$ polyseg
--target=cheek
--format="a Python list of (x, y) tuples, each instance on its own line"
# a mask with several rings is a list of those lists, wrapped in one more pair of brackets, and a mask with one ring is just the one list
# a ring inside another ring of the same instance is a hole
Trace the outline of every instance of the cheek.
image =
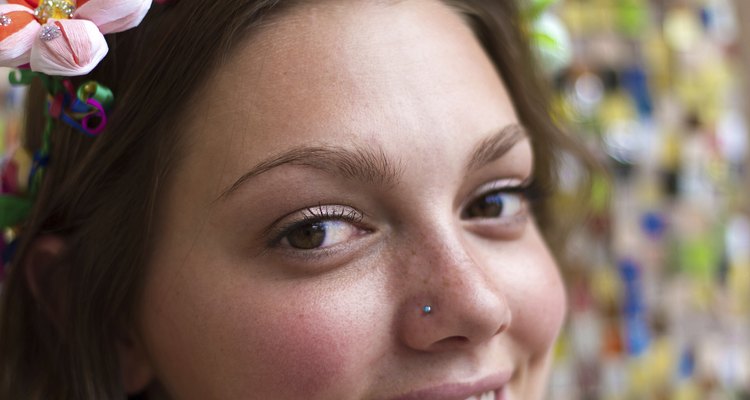
[[(359, 330), (320, 310), (307, 310), (301, 313), (293, 309), (282, 309), (275, 312), (269, 312), (255, 323), (247, 325), (233, 336), (239, 337), (251, 335), (255, 338), (253, 347), (247, 349), (249, 358), (255, 361), (247, 368), (253, 368), (262, 378), (259, 383), (267, 387), (275, 388), (271, 394), (278, 397), (305, 398), (315, 397), (341, 384), (347, 368), (353, 361), (353, 355), (356, 349)], [(341, 334), (345, 330), (349, 334)], [(287, 396), (279, 396), (283, 392)]]
[(567, 308), (564, 287), (556, 263), (546, 251), (527, 252), (528, 255), (518, 262), (518, 271), (509, 277), (514, 281), (506, 284), (515, 288), (508, 297), (512, 313), (511, 336), (525, 348), (527, 354), (541, 355), (546, 353), (557, 337), (561, 328)]
[[(372, 362), (381, 352), (387, 330), (379, 330), (378, 322), (384, 320), (370, 305), (379, 303), (369, 285), (352, 285), (352, 290), (337, 290), (335, 286), (345, 286), (340, 282), (332, 287), (325, 286), (307, 290), (281, 290), (283, 296), (269, 293), (264, 298), (264, 306), (255, 308), (241, 324), (229, 324), (230, 338), (235, 344), (234, 349), (245, 353), (243, 364), (236, 367), (254, 370), (258, 377), (256, 385), (268, 394), (260, 398), (350, 398), (367, 384)], [(363, 297), (371, 300), (362, 304)], [(257, 387), (252, 393), (260, 393)]]
[(250, 280), (242, 284), (241, 279), (214, 280), (205, 285), (187, 281), (153, 286), (149, 291), (153, 307), (145, 319), (146, 339), (150, 354), (156, 365), (158, 378), (176, 398), (247, 398), (251, 393), (253, 398), (341, 398), (356, 391), (371, 357), (367, 353), (373, 349), (375, 317), (368, 309), (344, 309), (340, 304), (358, 304), (353, 297), (360, 297), (364, 290), (342, 292), (288, 288), (258, 285)]

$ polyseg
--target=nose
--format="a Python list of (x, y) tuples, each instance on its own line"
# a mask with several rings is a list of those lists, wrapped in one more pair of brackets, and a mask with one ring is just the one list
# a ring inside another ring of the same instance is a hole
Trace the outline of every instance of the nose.
[(447, 351), (471, 347), (486, 342), (508, 329), (511, 322), (511, 311), (498, 279), (493, 279), (491, 266), (474, 256), (470, 245), (461, 241), (459, 235), (446, 233), (421, 241), (417, 247), (424, 250), (413, 253), (401, 270), (407, 272), (401, 279), (404, 297), (399, 309), (397, 328), (400, 340), (407, 346), (415, 350), (428, 352)]

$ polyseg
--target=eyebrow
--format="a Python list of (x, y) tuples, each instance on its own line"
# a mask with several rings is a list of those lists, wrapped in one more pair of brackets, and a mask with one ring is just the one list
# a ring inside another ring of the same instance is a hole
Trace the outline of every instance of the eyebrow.
[[(337, 174), (352, 180), (384, 186), (395, 185), (399, 180), (403, 173), (400, 163), (389, 159), (382, 147), (357, 147), (353, 148), (337, 146), (302, 146), (285, 151), (259, 163), (244, 174), (221, 194), (218, 199), (225, 199), (235, 192), (248, 181), (257, 176), (283, 165), (293, 165), (309, 167), (333, 174)], [(503, 156), (520, 140), (527, 137), (526, 130), (519, 124), (509, 124), (493, 135), (482, 140), (474, 149), (466, 167), (467, 171), (476, 170)]]
[(389, 186), (398, 182), (402, 173), (400, 166), (387, 157), (382, 148), (378, 147), (372, 148), (358, 147), (354, 148), (335, 146), (306, 146), (294, 148), (272, 157), (258, 164), (242, 176), (231, 186), (222, 193), (219, 199), (225, 199), (250, 179), (282, 165), (296, 165), (310, 167), (333, 174), (338, 174), (346, 178), (383, 186)]
[(502, 157), (516, 145), (520, 140), (528, 138), (528, 134), (523, 126), (519, 124), (513, 123), (506, 126), (495, 134), (486, 138), (476, 145), (466, 167), (466, 171), (474, 171)]

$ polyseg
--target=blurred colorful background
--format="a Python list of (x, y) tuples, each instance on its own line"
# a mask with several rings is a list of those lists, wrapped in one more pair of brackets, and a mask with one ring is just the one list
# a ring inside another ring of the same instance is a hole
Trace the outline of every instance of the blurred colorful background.
[[(750, 227), (748, 201), (748, 81), (750, 74), (750, 26), (750, 3), (746, 0), (527, 0), (532, 30), (546, 73), (556, 89), (556, 119), (568, 132), (581, 138), (604, 169), (593, 177), (592, 216), (587, 225), (575, 233), (564, 264), (570, 299), (569, 320), (558, 344), (549, 399), (750, 399)], [(574, 163), (561, 171), (571, 191), (576, 191), (577, 168)]]
[[(548, 78), (555, 88), (555, 119), (571, 134), (579, 137), (604, 169), (594, 175), (590, 222), (574, 233), (563, 268), (571, 297), (569, 319), (557, 345), (548, 399), (750, 399), (750, 205), (746, 193), (750, 187), (748, 136), (750, 51), (750, 0), (523, 0), (532, 36)], [(8, 175), (26, 176), (30, 162), (27, 154), (18, 150), (24, 89), (10, 87), (0, 68), (0, 162)], [(572, 161), (562, 168), (563, 187), (574, 195), (582, 174)], [(563, 201), (558, 211), (562, 216), (568, 212)]]

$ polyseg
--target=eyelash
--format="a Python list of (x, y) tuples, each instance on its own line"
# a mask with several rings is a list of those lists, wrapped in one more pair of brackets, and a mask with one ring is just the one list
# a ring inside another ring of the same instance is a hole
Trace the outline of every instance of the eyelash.
[(549, 190), (541, 185), (536, 179), (529, 179), (516, 185), (501, 186), (503, 185), (492, 186), (483, 190), (472, 198), (471, 202), (485, 196), (496, 193), (519, 194), (530, 204), (536, 204), (547, 199), (550, 195)]
[(294, 231), (310, 224), (333, 220), (343, 221), (349, 223), (355, 224), (360, 224), (364, 216), (362, 213), (350, 207), (344, 206), (331, 206), (319, 204), (317, 206), (307, 208), (301, 211), (301, 218), (284, 225), (271, 235), (272, 239), (270, 245), (277, 248), (282, 240)]

